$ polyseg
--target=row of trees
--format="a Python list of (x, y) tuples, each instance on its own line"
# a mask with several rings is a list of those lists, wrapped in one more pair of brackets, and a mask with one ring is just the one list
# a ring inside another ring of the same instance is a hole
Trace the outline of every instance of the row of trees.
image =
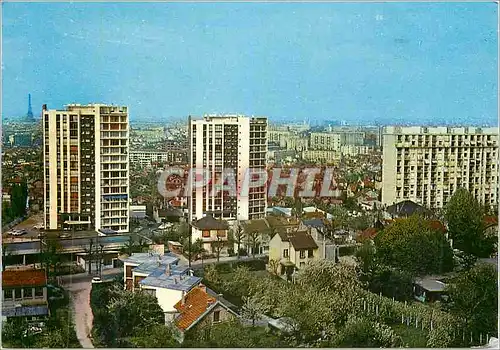
[(25, 180), (20, 183), (16, 183), (12, 184), (10, 196), (10, 204), (4, 203), (2, 207), (2, 223), (5, 225), (18, 218), (20, 218), (26, 215), (27, 209), (28, 188), (27, 184)]

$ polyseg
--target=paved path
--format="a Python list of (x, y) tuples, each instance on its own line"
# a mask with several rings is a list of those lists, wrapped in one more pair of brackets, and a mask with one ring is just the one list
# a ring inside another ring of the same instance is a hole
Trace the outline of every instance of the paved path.
[[(92, 277), (86, 273), (80, 273), (61, 277), (61, 281), (63, 286), (70, 294), (76, 333), (78, 340), (83, 348), (94, 348), (91, 338), (91, 333), (93, 321), (93, 315), (90, 303), (90, 292), (92, 288)], [(109, 269), (103, 271), (102, 276), (103, 280), (111, 278), (118, 273), (123, 273), (122, 269)]]
[(92, 328), (93, 316), (90, 304), (91, 281), (92, 277), (85, 273), (83, 274), (79, 274), (61, 277), (63, 286), (70, 294), (76, 333), (78, 340), (83, 348), (94, 348), (90, 337)]

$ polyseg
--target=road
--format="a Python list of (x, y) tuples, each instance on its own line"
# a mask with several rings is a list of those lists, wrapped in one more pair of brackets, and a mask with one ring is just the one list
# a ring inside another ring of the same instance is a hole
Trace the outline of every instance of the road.
[[(76, 333), (78, 340), (83, 348), (94, 348), (91, 338), (91, 334), (93, 319), (93, 315), (90, 304), (90, 293), (92, 286), (92, 276), (90, 276), (86, 273), (82, 273), (60, 277), (63, 286), (70, 294), (74, 320)], [(112, 269), (104, 270), (102, 276), (104, 280), (110, 278), (119, 273), (123, 273), (121, 269)]]
[[(255, 259), (262, 258), (267, 256), (267, 254), (255, 254), (255, 256), (254, 257), (250, 256), (241, 256), (238, 260), (238, 256), (233, 256), (229, 257), (229, 256), (220, 257), (219, 262), (220, 263), (240, 260), (238, 261), (247, 261)], [(203, 259), (203, 261), (200, 259), (195, 261), (191, 261), (191, 267), (195, 267), (208, 264), (212, 264), (217, 263), (217, 259), (215, 258), (211, 258), (209, 259)], [(176, 254), (172, 252), (170, 253), (173, 254), (177, 256), (180, 260), (180, 262), (184, 265), (188, 265), (188, 259), (181, 254)]]

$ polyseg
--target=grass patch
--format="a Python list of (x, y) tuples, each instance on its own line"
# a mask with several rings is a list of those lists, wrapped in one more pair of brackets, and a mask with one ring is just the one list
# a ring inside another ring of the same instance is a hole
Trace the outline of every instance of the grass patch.
[(391, 326), (395, 333), (402, 338), (405, 346), (412, 348), (427, 348), (427, 335), (428, 335), (427, 331), (422, 329), (400, 324)]

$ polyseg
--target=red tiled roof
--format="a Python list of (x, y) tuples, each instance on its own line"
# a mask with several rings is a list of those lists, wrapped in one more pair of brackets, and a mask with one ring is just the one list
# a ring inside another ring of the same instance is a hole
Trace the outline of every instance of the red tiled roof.
[(358, 239), (360, 241), (368, 239), (373, 239), (376, 235), (378, 232), (379, 231), (375, 228), (367, 228), (367, 229), (363, 231), (359, 234)]
[(44, 285), (47, 283), (45, 271), (41, 269), (36, 270), (7, 270), (2, 272), (2, 287), (16, 287), (35, 286), (39, 286)]
[(436, 220), (431, 220), (433, 221), (429, 221), (429, 224), (432, 229), (438, 230), (444, 233), (448, 230), (446, 228), (440, 221)]
[(484, 223), (488, 226), (492, 225), (491, 226), (499, 224), (498, 223), (498, 218), (494, 216), (485, 216), (484, 219)]
[(174, 307), (180, 314), (176, 319), (176, 323), (177, 327), (183, 331), (187, 329), (204, 314), (207, 310), (209, 306), (216, 302), (216, 299), (208, 295), (205, 289), (201, 286), (197, 286), (190, 291), (185, 296), (184, 304), (182, 304), (182, 300), (176, 303)]

